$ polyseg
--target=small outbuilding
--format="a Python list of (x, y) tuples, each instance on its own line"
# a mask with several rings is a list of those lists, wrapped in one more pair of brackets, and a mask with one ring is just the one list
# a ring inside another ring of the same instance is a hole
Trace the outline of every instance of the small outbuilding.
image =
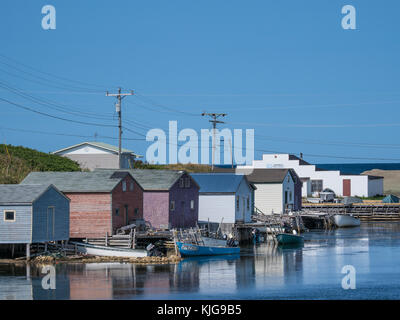
[(45, 243), (53, 241), (69, 240), (69, 228), (70, 200), (64, 195), (53, 185), (11, 185), (7, 185), (0, 185), (0, 245), (5, 244), (26, 244), (28, 249), (30, 244), (35, 243)]
[[(255, 192), (254, 201), (255, 207), (264, 214), (283, 213), (287, 210), (294, 210), (296, 211), (301, 209), (302, 195), (302, 182), (296, 173), (293, 169), (256, 169), (248, 170), (244, 169), (243, 172), (249, 171), (246, 176), (249, 182), (253, 184), (256, 188)], [(242, 172), (239, 168), (237, 172)]]
[(71, 200), (70, 221), (70, 238), (78, 239), (87, 238), (97, 238), (104, 237), (107, 232), (110, 236), (115, 233), (117, 229), (135, 222), (137, 220), (143, 219), (143, 206), (142, 189), (127, 171), (120, 172), (115, 170), (109, 171), (98, 170), (91, 172), (31, 172), (20, 184), (45, 183), (52, 183)]
[(391, 194), (387, 196), (381, 201), (384, 203), (399, 203), (399, 198), (396, 196)]
[(361, 198), (348, 196), (346, 197), (344, 197), (341, 202), (342, 203), (345, 205), (350, 205), (354, 203), (361, 203), (364, 201)]
[(253, 192), (256, 188), (250, 183), (244, 175), (231, 173), (193, 173), (191, 175), (200, 187), (199, 196), (199, 223), (227, 223), (231, 224), (238, 223), (246, 223), (251, 222), (251, 217), (253, 210)]

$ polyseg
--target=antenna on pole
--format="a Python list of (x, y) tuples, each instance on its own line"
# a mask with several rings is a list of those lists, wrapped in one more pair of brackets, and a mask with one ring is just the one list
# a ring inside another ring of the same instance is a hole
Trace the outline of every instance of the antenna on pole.
[(213, 124), (213, 136), (212, 155), (212, 171), (214, 168), (215, 150), (215, 143), (216, 127), (217, 123), (225, 123), (225, 122), (217, 120), (220, 117), (224, 117), (228, 115), (225, 113), (206, 113), (204, 112), (200, 115), (204, 116), (208, 116), (212, 118), (213, 119), (208, 121)]
[(115, 105), (116, 111), (118, 115), (119, 121), (118, 127), (119, 129), (119, 141), (118, 158), (119, 168), (120, 170), (122, 166), (121, 163), (122, 143), (122, 118), (121, 113), (122, 103), (122, 99), (126, 96), (134, 95), (133, 90), (132, 90), (128, 93), (121, 93), (121, 88), (118, 88), (118, 93), (114, 94), (110, 94), (107, 90), (106, 95), (107, 96), (112, 96), (117, 97), (117, 102)]

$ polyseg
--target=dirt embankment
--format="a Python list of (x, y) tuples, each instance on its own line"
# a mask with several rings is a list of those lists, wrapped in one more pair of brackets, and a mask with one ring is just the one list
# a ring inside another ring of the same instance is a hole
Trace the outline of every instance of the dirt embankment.
[(361, 174), (365, 174), (384, 177), (384, 194), (388, 195), (389, 194), (393, 194), (397, 196), (400, 196), (400, 170), (386, 170), (375, 169), (367, 171), (366, 171)]

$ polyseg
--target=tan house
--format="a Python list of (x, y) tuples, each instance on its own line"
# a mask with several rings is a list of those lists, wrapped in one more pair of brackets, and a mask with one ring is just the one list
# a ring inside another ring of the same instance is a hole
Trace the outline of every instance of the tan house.
[[(102, 142), (82, 142), (82, 143), (74, 145), (52, 152), (54, 154), (67, 157), (79, 163), (82, 169), (86, 169), (93, 170), (97, 168), (117, 169), (119, 168), (118, 153), (118, 147)], [(122, 148), (121, 161), (121, 168), (126, 169), (131, 169), (136, 158), (140, 158), (141, 156), (136, 154), (130, 150)]]

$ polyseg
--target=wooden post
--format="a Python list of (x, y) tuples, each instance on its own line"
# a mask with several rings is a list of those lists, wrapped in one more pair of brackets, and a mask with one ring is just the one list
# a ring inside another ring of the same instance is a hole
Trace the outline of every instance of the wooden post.
[(28, 244), (30, 243), (26, 244), (26, 260), (29, 261), (30, 259), (30, 244)]
[(14, 258), (14, 252), (15, 248), (14, 244), (12, 244), (11, 251), (12, 258)]
[(106, 232), (105, 239), (105, 245), (107, 248), (108, 244), (108, 232)]
[(47, 252), (47, 242), (45, 242), (44, 248), (44, 252)]
[(132, 246), (133, 249), (137, 248), (136, 247), (136, 227), (133, 231)]

